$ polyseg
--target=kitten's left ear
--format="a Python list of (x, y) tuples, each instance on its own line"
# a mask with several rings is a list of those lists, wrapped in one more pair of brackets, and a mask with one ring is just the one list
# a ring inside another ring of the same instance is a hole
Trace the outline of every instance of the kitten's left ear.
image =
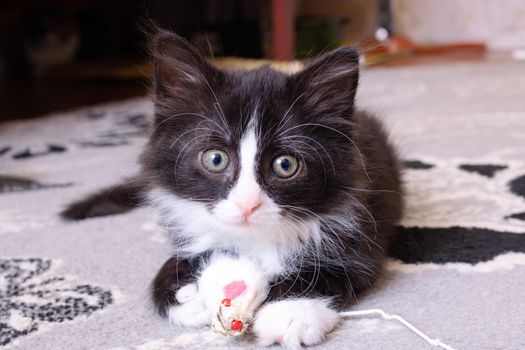
[(358, 83), (359, 71), (359, 55), (355, 49), (349, 47), (345, 47), (333, 51), (322, 56), (309, 65), (302, 71), (291, 77), (290, 83), (296, 97), (305, 94), (304, 98), (304, 102), (308, 109), (320, 114), (343, 116), (349, 116), (353, 113), (354, 99)]
[(220, 76), (219, 70), (214, 67), (187, 41), (181, 37), (168, 31), (163, 30), (159, 30), (153, 39), (152, 43), (154, 91), (156, 99), (161, 101), (167, 98), (186, 102), (190, 102), (201, 97), (202, 93), (201, 88), (205, 90), (212, 87), (207, 85), (212, 85)]

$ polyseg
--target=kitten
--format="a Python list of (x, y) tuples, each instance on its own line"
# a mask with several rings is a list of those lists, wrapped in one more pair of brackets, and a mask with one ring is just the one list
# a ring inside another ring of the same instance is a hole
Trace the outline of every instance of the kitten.
[(142, 179), (148, 179), (147, 185), (120, 186), (116, 196), (104, 197), (100, 194), (73, 206), (63, 215), (76, 218), (103, 215), (102, 211), (93, 209), (105, 200), (106, 209), (116, 208), (121, 212), (130, 208), (118, 208), (127, 197), (135, 205), (136, 193), (148, 189), (147, 199), (158, 209), (163, 223), (173, 236), (175, 253), (161, 268), (153, 282), (153, 298), (158, 311), (175, 325), (188, 326), (209, 325), (224, 295), (224, 288), (231, 282), (242, 281), (247, 289), (235, 299), (241, 306), (242, 319), (251, 320), (252, 329), (262, 345), (278, 343), (291, 347), (319, 343), (338, 321), (338, 311), (371, 286), (380, 272), (395, 224), (400, 218), (402, 205), (398, 161), (381, 125), (373, 116), (354, 107), (358, 77), (358, 54), (351, 48), (341, 48), (320, 57), (299, 73), (287, 75), (265, 67), (250, 71), (223, 71), (212, 66), (182, 38), (163, 30), (154, 39), (154, 86), (155, 116), (153, 130), (141, 158), (143, 168)]

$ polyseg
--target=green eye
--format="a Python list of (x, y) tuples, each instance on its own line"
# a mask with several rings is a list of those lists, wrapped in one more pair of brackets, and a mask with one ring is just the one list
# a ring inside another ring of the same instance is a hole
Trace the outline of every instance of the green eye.
[(201, 161), (204, 167), (208, 170), (212, 172), (220, 172), (224, 170), (228, 166), (229, 162), (229, 158), (227, 154), (223, 151), (215, 149), (211, 149), (206, 151), (202, 154)]
[(298, 162), (296, 158), (292, 156), (288, 155), (277, 156), (273, 161), (272, 166), (273, 173), (277, 176), (281, 178), (288, 178), (292, 176), (297, 172), (298, 166)]

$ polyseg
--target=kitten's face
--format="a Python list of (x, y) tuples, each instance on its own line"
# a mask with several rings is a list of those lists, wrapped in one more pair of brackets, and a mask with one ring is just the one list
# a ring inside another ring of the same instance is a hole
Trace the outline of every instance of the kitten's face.
[(342, 200), (341, 187), (348, 183), (350, 170), (356, 161), (353, 157), (351, 134), (354, 92), (357, 85), (357, 56), (353, 50), (343, 49), (323, 57), (299, 74), (288, 76), (266, 67), (251, 72), (224, 72), (213, 68), (179, 38), (171, 34), (160, 34), (156, 43), (155, 81), (156, 85), (156, 118), (155, 129), (143, 158), (146, 173), (154, 179), (158, 189), (153, 196), (185, 231), (204, 231), (208, 240), (225, 238), (253, 239), (293, 241), (320, 224), (320, 217), (331, 210)]

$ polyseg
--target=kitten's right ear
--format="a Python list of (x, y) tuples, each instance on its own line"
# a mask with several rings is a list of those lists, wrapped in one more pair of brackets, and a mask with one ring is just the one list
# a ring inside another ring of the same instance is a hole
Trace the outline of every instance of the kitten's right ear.
[(168, 31), (163, 30), (159, 30), (153, 39), (153, 66), (154, 92), (156, 100), (163, 100), (167, 98), (181, 100), (194, 98), (199, 88), (212, 83), (220, 72), (206, 61), (204, 57), (187, 41), (181, 37)]
[(290, 82), (296, 96), (306, 95), (304, 102), (307, 109), (321, 115), (329, 115), (334, 116), (338, 115), (347, 117), (353, 114), (354, 100), (359, 78), (359, 55), (357, 51), (350, 47), (343, 47), (328, 53), (315, 60), (302, 71), (290, 77)]

